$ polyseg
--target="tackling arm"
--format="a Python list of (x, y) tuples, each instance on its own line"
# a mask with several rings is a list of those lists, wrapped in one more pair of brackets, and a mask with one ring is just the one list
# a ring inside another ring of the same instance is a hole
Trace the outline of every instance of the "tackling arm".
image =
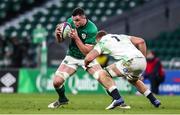
[(144, 40), (144, 39), (137, 37), (131, 36), (130, 41), (131, 39), (131, 41), (142, 53), (146, 58), (146, 51), (147, 47), (146, 49), (146, 44)]
[(94, 49), (92, 50), (86, 55), (85, 60), (85, 67), (88, 67), (89, 63), (93, 61), (94, 59), (100, 55), (98, 51)]

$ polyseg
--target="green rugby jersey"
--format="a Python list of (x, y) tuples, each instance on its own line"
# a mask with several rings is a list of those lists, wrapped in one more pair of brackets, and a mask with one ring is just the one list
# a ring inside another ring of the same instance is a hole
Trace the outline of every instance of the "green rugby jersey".
[[(83, 43), (86, 44), (91, 44), (95, 45), (96, 39), (96, 35), (98, 31), (96, 26), (93, 22), (92, 23), (89, 19), (85, 26), (78, 28), (75, 27), (75, 23), (74, 25), (72, 18), (69, 18), (67, 21), (72, 27), (74, 29), (76, 28), (78, 33), (78, 35)], [(72, 56), (78, 59), (83, 59), (85, 56), (81, 52), (74, 41), (71, 41), (70, 45), (69, 43), (69, 48), (67, 52), (67, 56), (68, 55)]]

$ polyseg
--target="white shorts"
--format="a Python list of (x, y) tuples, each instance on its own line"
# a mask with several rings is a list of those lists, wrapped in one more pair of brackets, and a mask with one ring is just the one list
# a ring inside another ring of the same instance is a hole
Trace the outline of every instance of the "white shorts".
[(138, 77), (140, 77), (142, 73), (146, 68), (147, 63), (145, 58), (143, 57), (137, 57), (133, 58), (127, 61), (123, 60), (121, 60), (115, 63), (116, 66), (123, 76), (124, 75), (127, 79), (132, 80), (136, 80), (140, 78)]
[[(87, 69), (86, 68), (84, 65), (84, 59), (78, 59), (68, 55), (66, 55), (66, 56), (62, 62), (61, 64), (65, 64), (67, 66), (72, 68), (76, 70), (79, 66), (83, 67), (83, 69)], [(90, 67), (97, 64), (99, 63), (95, 60), (94, 60), (89, 64), (89, 68)]]

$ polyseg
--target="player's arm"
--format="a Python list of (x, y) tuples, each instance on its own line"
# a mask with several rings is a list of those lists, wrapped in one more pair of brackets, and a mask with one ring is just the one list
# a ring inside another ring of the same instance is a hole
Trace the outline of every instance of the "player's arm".
[(85, 60), (85, 66), (88, 67), (89, 63), (95, 59), (97, 57), (104, 52), (104, 46), (105, 42), (104, 44), (101, 40), (101, 42), (99, 42), (94, 46), (93, 50), (92, 50), (86, 55)]
[(62, 23), (58, 24), (57, 25), (55, 31), (55, 37), (58, 43), (60, 43), (62, 41), (61, 36), (61, 32), (62, 34), (61, 29)]
[(146, 51), (147, 47), (146, 49), (146, 44), (144, 40), (144, 39), (137, 37), (131, 36), (130, 41), (131, 39), (131, 41), (142, 53), (146, 58)]
[(88, 67), (89, 63), (93, 61), (94, 59), (100, 55), (98, 51), (95, 49), (92, 50), (86, 55), (85, 60), (85, 67)]
[(73, 29), (70, 34), (71, 37), (74, 41), (81, 52), (85, 55), (87, 55), (89, 52), (90, 51), (93, 49), (93, 45), (89, 44), (84, 44), (79, 37), (76, 30), (74, 29)]

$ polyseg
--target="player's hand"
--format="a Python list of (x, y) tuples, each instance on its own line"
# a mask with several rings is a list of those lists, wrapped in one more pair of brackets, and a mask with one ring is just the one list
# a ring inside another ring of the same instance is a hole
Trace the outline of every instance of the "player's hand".
[(85, 59), (84, 63), (86, 68), (88, 68), (88, 66), (90, 62), (89, 61)]
[(71, 40), (72, 39), (74, 39), (75, 40), (79, 38), (78, 34), (76, 29), (72, 29), (70, 33)]
[(55, 37), (59, 44), (62, 40), (61, 37), (62, 37), (61, 34), (62, 36), (61, 28), (62, 24), (58, 24), (56, 27), (55, 32)]

